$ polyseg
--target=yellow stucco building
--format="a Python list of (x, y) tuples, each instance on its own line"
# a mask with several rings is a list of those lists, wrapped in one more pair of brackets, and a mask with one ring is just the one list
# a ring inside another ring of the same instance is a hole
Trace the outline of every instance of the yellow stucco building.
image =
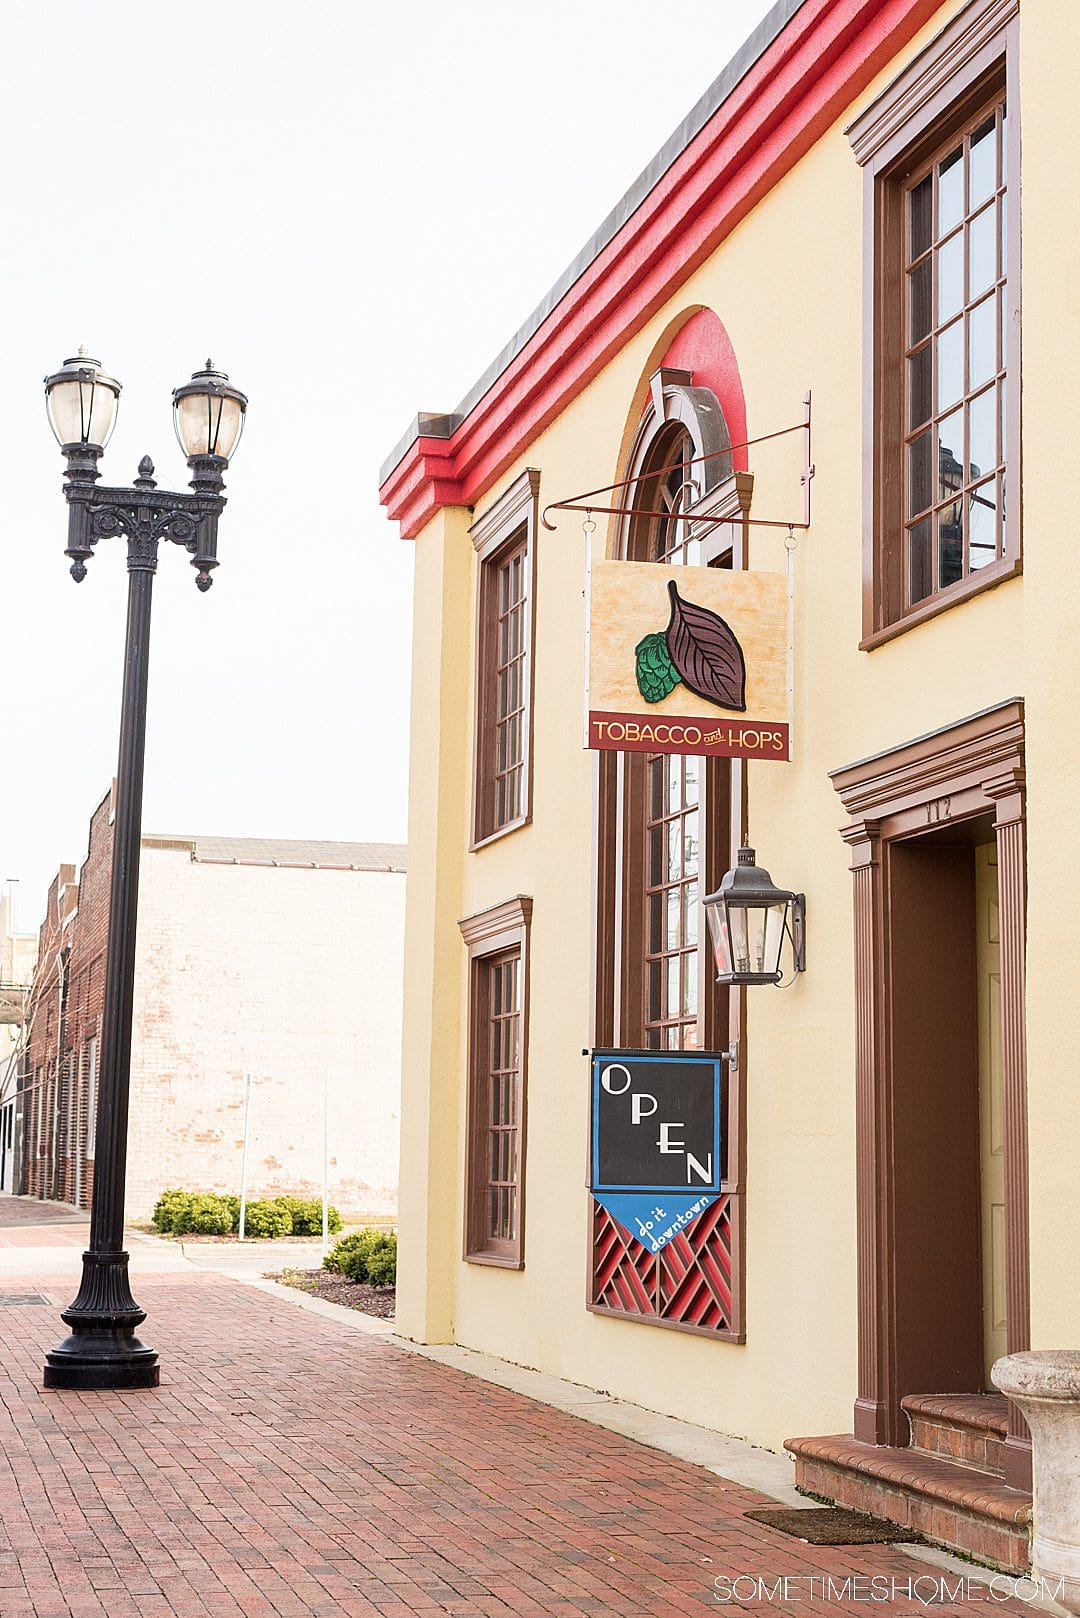
[[(1080, 109), (1070, 81), (1080, 28), (1073, 0), (781, 0), (511, 344), (452, 415), (421, 415), (385, 465), (382, 499), (416, 550), (398, 1321), (409, 1337), (465, 1344), (778, 1450), (789, 1439), (804, 1487), (894, 1516), (984, 1559), (1018, 1567), (1026, 1555), (1031, 1450), (1019, 1414), (994, 1395), (988, 1368), (1005, 1351), (1080, 1342), (1080, 1135), (1071, 1052), (1080, 1045), (1080, 1002), (1072, 986), (1077, 882), (1069, 813), (1080, 767), (1074, 699), (1080, 556), (1062, 500), (1080, 415), (1080, 213), (1067, 180), (1067, 155), (1080, 148)], [(791, 574), (791, 762), (582, 748), (586, 579), (581, 511), (543, 511), (608, 485), (593, 501), (592, 557)], [(635, 1240), (588, 1190), (591, 1048), (724, 1051), (722, 1186), (706, 1210), (656, 1254)], [(806, 969), (785, 987), (718, 988), (699, 904), (749, 840), (779, 883), (806, 894)], [(812, 394), (812, 510), (805, 531), (804, 394)]]

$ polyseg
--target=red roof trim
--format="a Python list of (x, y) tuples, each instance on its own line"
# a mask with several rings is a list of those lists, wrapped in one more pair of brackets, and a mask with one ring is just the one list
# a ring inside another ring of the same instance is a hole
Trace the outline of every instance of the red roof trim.
[(758, 202), (788, 172), (937, 9), (941, 0), (807, 0), (667, 171), (613, 239), (602, 249), (449, 438), (418, 437), (383, 483), (379, 497), (405, 538), (413, 538), (439, 508), (451, 504), (471, 505), (666, 302)]

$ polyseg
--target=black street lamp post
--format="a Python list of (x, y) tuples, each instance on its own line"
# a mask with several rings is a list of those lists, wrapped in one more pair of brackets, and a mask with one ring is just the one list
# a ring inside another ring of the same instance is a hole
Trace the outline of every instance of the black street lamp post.
[(69, 507), (68, 555), (74, 580), (81, 581), (97, 540), (119, 534), (126, 536), (129, 588), (118, 765), (90, 1236), (79, 1293), (62, 1316), (71, 1334), (45, 1357), (44, 1387), (70, 1389), (141, 1389), (158, 1385), (158, 1355), (134, 1334), (146, 1317), (133, 1298), (123, 1246), (129, 1087), (151, 598), (160, 540), (171, 540), (190, 551), (199, 590), (208, 590), (215, 566), (218, 522), (225, 503), (223, 478), (242, 431), (247, 399), (210, 365), (174, 392), (174, 425), (192, 473), (190, 494), (157, 490), (149, 457), (143, 459), (132, 488), (97, 488), (99, 462), (114, 425), (120, 385), (82, 352), (45, 381), (49, 418), (67, 463), (64, 491)]

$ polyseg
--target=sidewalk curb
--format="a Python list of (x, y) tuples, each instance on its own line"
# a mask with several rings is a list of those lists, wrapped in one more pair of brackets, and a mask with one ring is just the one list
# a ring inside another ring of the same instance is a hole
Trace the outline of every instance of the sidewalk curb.
[(393, 1322), (314, 1296), (266, 1277), (236, 1274), (231, 1277), (282, 1301), (307, 1309), (329, 1320), (333, 1320), (349, 1329), (367, 1334), (391, 1337), (396, 1346), (409, 1346), (395, 1336)]

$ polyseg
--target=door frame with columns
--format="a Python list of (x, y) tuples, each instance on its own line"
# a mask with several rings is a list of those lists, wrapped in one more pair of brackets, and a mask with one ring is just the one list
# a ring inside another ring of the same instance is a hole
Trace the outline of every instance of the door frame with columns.
[[(974, 821), (992, 822), (998, 857), (1001, 952), (1002, 1096), (1004, 1138), (1007, 1343), (1010, 1354), (1030, 1346), (1026, 1062), (1024, 1022), (1026, 902), (1024, 716), (1022, 699), (1012, 699), (928, 735), (829, 773), (851, 821), (840, 832), (851, 850), (854, 891), (858, 1257), (858, 1390), (854, 1419), (855, 1437), (868, 1443), (902, 1445), (909, 1441), (900, 1399), (907, 1393), (951, 1391), (904, 1386), (904, 1267), (912, 1262), (899, 1212), (920, 1165), (905, 1164), (896, 1121), (904, 1102), (904, 1074), (894, 1065), (899, 996), (893, 993), (898, 947), (914, 947), (895, 936), (900, 909), (894, 887), (903, 859), (895, 851), (964, 835)], [(1030, 1442), (1020, 1412), (1010, 1404), (1005, 1481), (1015, 1488), (1030, 1488)]]

